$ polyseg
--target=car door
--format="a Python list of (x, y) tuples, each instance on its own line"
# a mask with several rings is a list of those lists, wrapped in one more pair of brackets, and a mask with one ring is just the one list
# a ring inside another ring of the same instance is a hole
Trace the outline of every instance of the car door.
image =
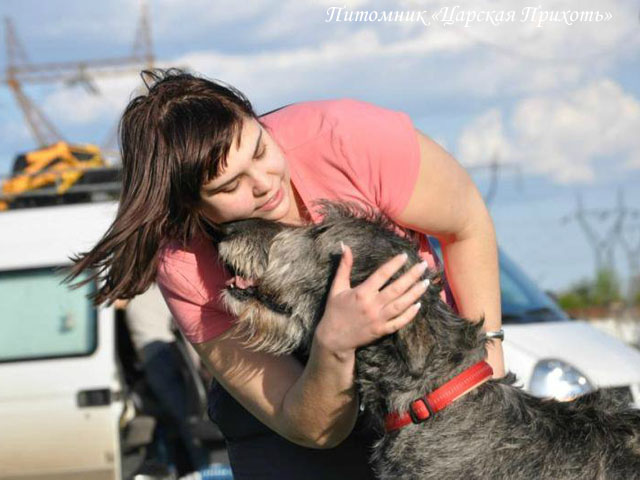
[(119, 379), (115, 360), (114, 309), (95, 309), (87, 297), (95, 287), (93, 281), (74, 291), (59, 283), (63, 277), (54, 266), (0, 271), (0, 419), (0, 479), (120, 479), (119, 420), (122, 410)]

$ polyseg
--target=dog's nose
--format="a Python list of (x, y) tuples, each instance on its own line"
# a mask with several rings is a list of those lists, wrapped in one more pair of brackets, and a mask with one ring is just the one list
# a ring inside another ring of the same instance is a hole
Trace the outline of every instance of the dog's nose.
[(207, 223), (206, 228), (208, 233), (212, 239), (216, 244), (221, 242), (230, 235), (236, 230), (232, 223), (212, 224)]

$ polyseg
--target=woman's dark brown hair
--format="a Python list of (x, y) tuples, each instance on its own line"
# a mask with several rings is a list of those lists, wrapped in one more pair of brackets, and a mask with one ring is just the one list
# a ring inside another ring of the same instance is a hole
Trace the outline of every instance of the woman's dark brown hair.
[(119, 122), (119, 134), (122, 163), (122, 188), (116, 218), (101, 240), (89, 251), (70, 258), (74, 263), (64, 281), (69, 283), (87, 269), (91, 275), (71, 287), (76, 288), (92, 280), (98, 280), (98, 290), (91, 297), (95, 305), (133, 297), (145, 291), (155, 278), (158, 252), (163, 243), (173, 239), (186, 246), (197, 233), (206, 234), (206, 221), (199, 207), (201, 185), (219, 174), (226, 166), (226, 159), (234, 138), (239, 141), (244, 119), (257, 117), (249, 100), (238, 90), (227, 84), (198, 77), (178, 69), (144, 71), (140, 74), (148, 91), (130, 101)]

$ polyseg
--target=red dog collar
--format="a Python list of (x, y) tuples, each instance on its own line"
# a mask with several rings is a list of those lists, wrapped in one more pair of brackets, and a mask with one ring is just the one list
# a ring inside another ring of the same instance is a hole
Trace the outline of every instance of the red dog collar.
[(430, 393), (413, 401), (410, 406), (409, 411), (403, 413), (393, 412), (387, 415), (385, 419), (385, 428), (387, 432), (401, 428), (411, 423), (417, 424), (423, 422), (448, 405), (463, 394), (482, 383), (493, 374), (492, 368), (486, 361), (481, 361), (467, 369), (437, 389)]

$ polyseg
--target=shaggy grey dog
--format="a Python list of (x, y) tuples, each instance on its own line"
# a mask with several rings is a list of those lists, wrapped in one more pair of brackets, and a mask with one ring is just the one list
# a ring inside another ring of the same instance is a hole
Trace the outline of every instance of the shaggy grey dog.
[[(439, 298), (443, 273), (428, 271), (424, 274), (432, 283), (423, 296), (421, 309), (412, 322), (396, 333), (357, 350), (357, 383), (362, 404), (373, 414), (381, 436), (371, 455), (374, 467), (380, 479), (640, 479), (640, 413), (598, 392), (585, 395), (569, 403), (538, 399), (513, 386), (515, 378), (511, 373), (504, 379), (487, 381), (422, 423), (384, 433), (384, 418), (388, 412), (407, 411), (411, 402), (440, 386), (462, 371), (484, 358), (486, 338), (479, 323), (474, 324), (459, 317)], [(221, 260), (237, 277), (222, 293), (226, 306), (239, 318), (234, 331), (245, 338), (250, 348), (280, 354), (310, 346), (315, 325), (321, 319), (328, 292), (341, 255), (340, 240), (349, 245), (353, 252), (352, 285), (358, 285), (392, 256), (407, 251), (409, 260), (390, 282), (419, 260), (415, 237), (408, 232), (403, 236), (393, 231), (393, 226), (383, 215), (348, 204), (321, 201), (323, 220), (320, 224), (300, 227), (253, 219), (224, 224), (214, 233)]]

